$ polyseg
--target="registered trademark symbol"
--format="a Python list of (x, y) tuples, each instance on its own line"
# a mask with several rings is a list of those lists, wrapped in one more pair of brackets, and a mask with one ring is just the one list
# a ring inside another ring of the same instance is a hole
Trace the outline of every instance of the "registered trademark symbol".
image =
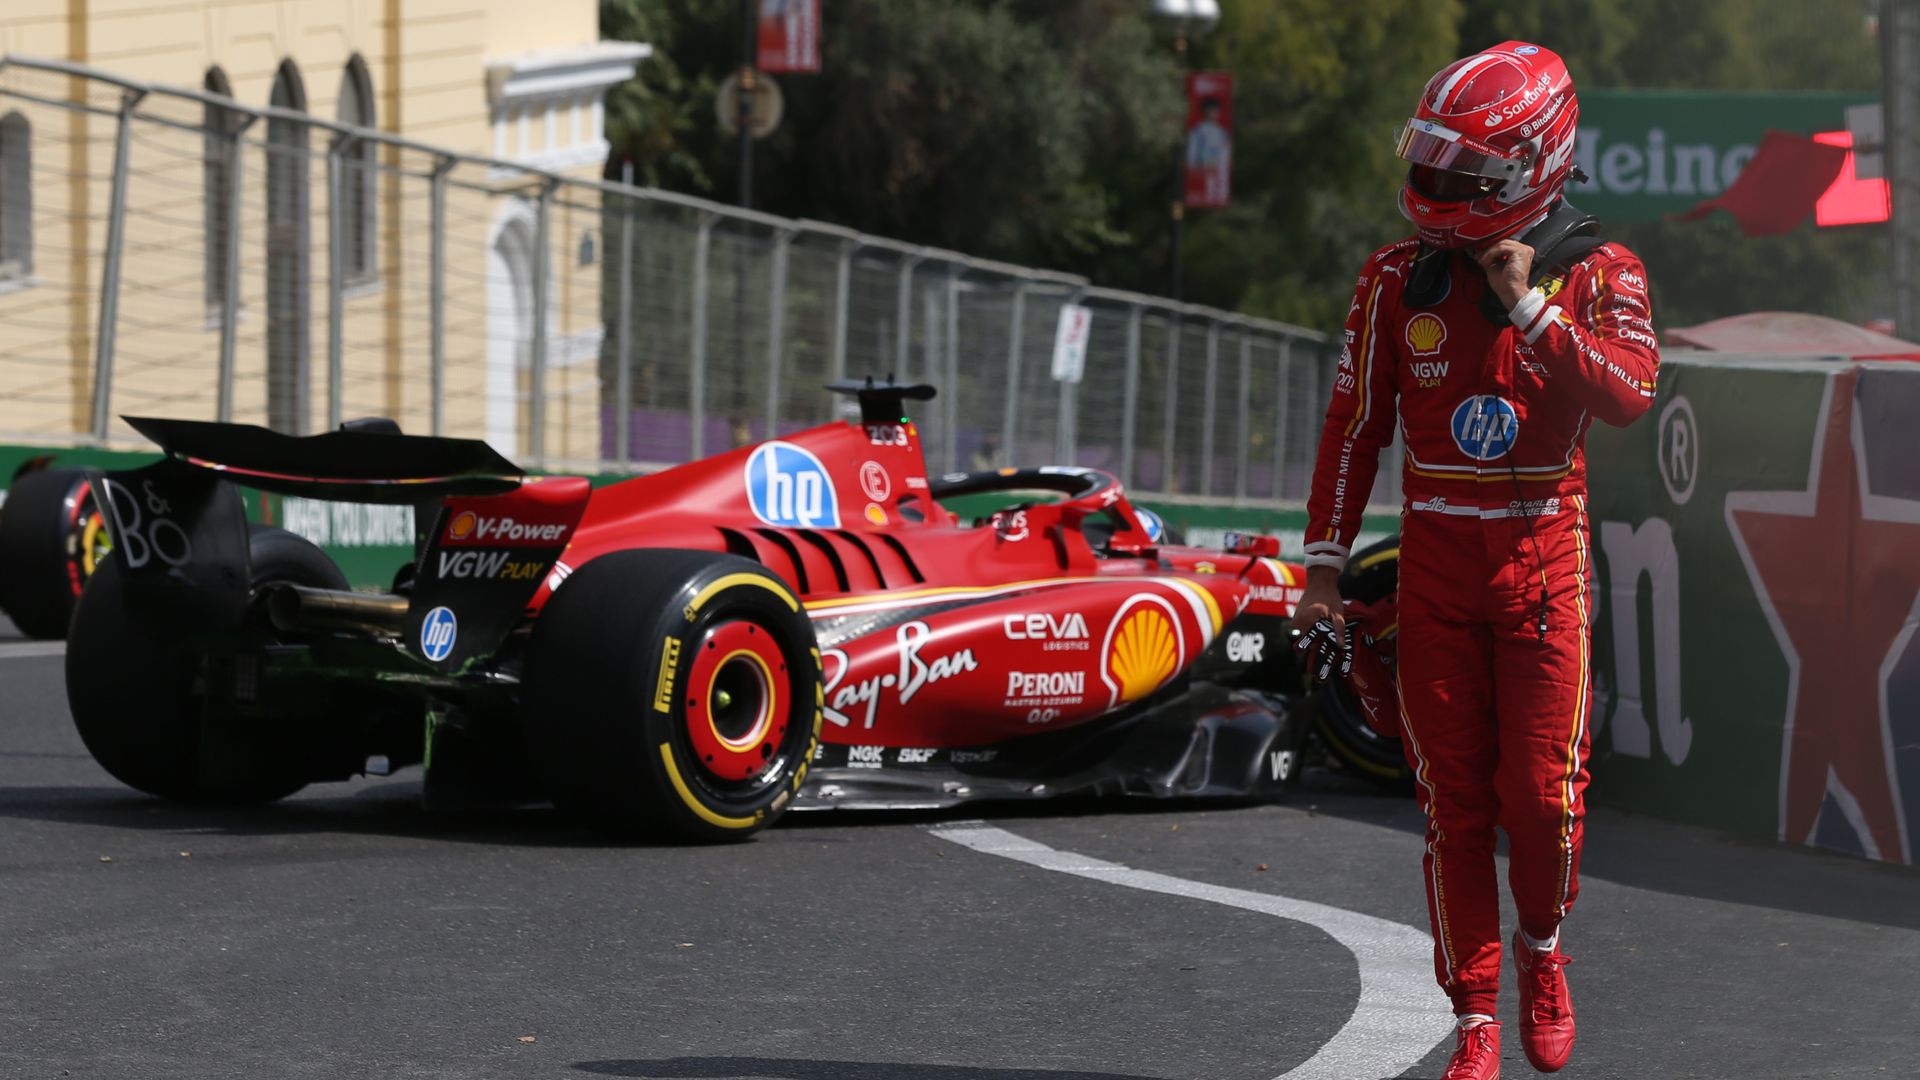
[(1684, 396), (1676, 395), (1661, 412), (1659, 419), (1658, 442), (1659, 465), (1664, 485), (1675, 505), (1685, 505), (1692, 495), (1698, 471), (1699, 455), (1699, 442), (1697, 421), (1689, 402)]

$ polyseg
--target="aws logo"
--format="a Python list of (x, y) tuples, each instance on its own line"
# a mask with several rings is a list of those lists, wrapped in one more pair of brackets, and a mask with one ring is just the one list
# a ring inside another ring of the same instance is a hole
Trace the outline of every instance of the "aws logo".
[(1446, 325), (1438, 316), (1428, 312), (1421, 312), (1407, 322), (1404, 333), (1405, 340), (1412, 354), (1418, 356), (1427, 356), (1437, 354), (1449, 335)]

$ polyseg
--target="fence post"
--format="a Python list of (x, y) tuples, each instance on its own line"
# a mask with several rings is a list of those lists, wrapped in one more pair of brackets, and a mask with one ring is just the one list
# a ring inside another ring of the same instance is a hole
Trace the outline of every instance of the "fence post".
[(231, 110), (222, 110), (222, 122), (229, 130), (226, 142), (227, 198), (223, 208), (224, 254), (216, 419), (223, 423), (232, 421), (240, 279), (239, 268), (242, 213), (242, 158), (244, 133), (259, 117), (251, 115), (243, 117)]
[(1026, 281), (1020, 280), (1015, 285), (1010, 304), (1009, 328), (1001, 442), (1001, 461), (1008, 464), (1015, 459), (1015, 438), (1020, 390), (1021, 358), (1023, 339)]
[(344, 156), (348, 147), (355, 141), (355, 136), (340, 134), (329, 141), (326, 159), (328, 201), (327, 239), (328, 261), (328, 342), (327, 349), (328, 419), (327, 430), (337, 430), (344, 419), (341, 397), (343, 392), (343, 302), (345, 278), (342, 265), (345, 249), (343, 202), (344, 176)]
[(697, 231), (695, 243), (689, 378), (689, 413), (692, 421), (690, 433), (689, 460), (697, 460), (704, 456), (705, 392), (707, 349), (711, 236), (718, 217), (710, 212), (703, 216)]
[(836, 265), (835, 312), (829, 375), (833, 382), (845, 377), (850, 324), (850, 300), (852, 261), (857, 242), (841, 241)]
[(532, 291), (533, 319), (529, 377), (529, 427), (530, 455), (536, 466), (544, 463), (546, 456), (546, 375), (549, 341), (548, 308), (551, 291), (550, 218), (551, 194), (560, 181), (549, 177), (541, 185), (536, 202)]
[(1141, 351), (1142, 308), (1137, 304), (1130, 304), (1128, 315), (1123, 393), (1120, 476), (1123, 484), (1130, 487), (1135, 483), (1134, 466)]
[(1162, 490), (1168, 494), (1176, 491), (1174, 472), (1174, 449), (1178, 400), (1178, 369), (1181, 332), (1181, 321), (1177, 313), (1170, 313), (1168, 319), (1165, 412), (1163, 429)]
[[(925, 381), (934, 384), (942, 394), (951, 394), (950, 386), (945, 385), (945, 345), (942, 338), (944, 325), (938, 301), (933, 289), (921, 292), (922, 319), (924, 328), (921, 344), (921, 360)], [(944, 409), (939, 406), (929, 406), (927, 416), (931, 421), (936, 416), (944, 418)], [(923, 425), (922, 438), (923, 456), (931, 457), (927, 449), (926, 430)], [(935, 420), (935, 428), (941, 426), (942, 420)]]
[[(1075, 464), (1077, 456), (1077, 432), (1078, 382), (1059, 382), (1058, 387), (1058, 405), (1054, 454), (1057, 462), (1067, 465)], [(1069, 305), (1082, 305), (1086, 298), (1083, 289), (1076, 288), (1064, 297), (1060, 308), (1056, 310), (1056, 337), (1059, 312)], [(1091, 344), (1091, 313), (1089, 310), (1088, 340)], [(1051, 357), (1048, 368), (1051, 374)]]
[(791, 229), (781, 228), (776, 235), (770, 277), (767, 397), (765, 438), (776, 438), (779, 434), (781, 371), (784, 360), (784, 322), (790, 251), (793, 234)]
[(1273, 456), (1274, 479), (1273, 496), (1276, 500), (1284, 500), (1286, 496), (1285, 486), (1287, 445), (1291, 412), (1295, 406), (1290, 383), (1291, 337), (1282, 337), (1279, 341), (1277, 361), (1277, 401), (1275, 438)]
[(895, 365), (896, 378), (907, 382), (907, 363), (910, 358), (909, 331), (911, 324), (911, 301), (913, 273), (924, 257), (916, 254), (903, 256), (897, 279)]
[(110, 409), (121, 258), (124, 244), (124, 223), (129, 166), (130, 128), (133, 110), (146, 92), (128, 89), (123, 95), (118, 116), (105, 250), (103, 258), (101, 291), (96, 338), (95, 374), (92, 403), (92, 437), (98, 441), (105, 441), (110, 423)]
[(429, 249), (430, 416), (431, 433), (435, 436), (443, 436), (445, 428), (445, 304), (447, 175), (458, 163), (453, 157), (437, 157), (429, 179), (430, 198)]
[(1240, 347), (1238, 359), (1238, 397), (1236, 433), (1235, 499), (1242, 502), (1247, 498), (1249, 457), (1248, 452), (1250, 412), (1251, 340), (1246, 328), (1242, 326), (1240, 336)]
[(1215, 469), (1215, 419), (1217, 407), (1218, 355), (1220, 325), (1217, 319), (1209, 319), (1206, 342), (1205, 383), (1203, 393), (1203, 407), (1200, 492), (1203, 496), (1212, 494), (1213, 476)]
[[(616, 358), (614, 420), (616, 447), (614, 458), (623, 469), (631, 466), (632, 378), (632, 317), (634, 220), (632, 195), (623, 193), (620, 197), (620, 267), (616, 305)], [(632, 186), (632, 163), (623, 164), (623, 182)]]
[(944, 407), (943, 437), (946, 469), (953, 472), (960, 468), (957, 456), (957, 434), (959, 387), (960, 318), (959, 314), (961, 266), (950, 262), (948, 266), (945, 355), (945, 371), (947, 386), (943, 388)]
[[(1314, 350), (1314, 354), (1307, 365), (1306, 378), (1306, 395), (1307, 411), (1305, 415), (1307, 432), (1311, 433), (1313, 429), (1311, 421), (1315, 411), (1314, 406), (1319, 401), (1320, 365), (1319, 350)], [(1307, 467), (1311, 470), (1313, 462), (1307, 461)], [(1363, 493), (1360, 497), (1363, 501), (1368, 497)], [(1309, 434), (1309, 445), (1311, 446), (1311, 435)], [(1309, 470), (1309, 484), (1311, 483)]]

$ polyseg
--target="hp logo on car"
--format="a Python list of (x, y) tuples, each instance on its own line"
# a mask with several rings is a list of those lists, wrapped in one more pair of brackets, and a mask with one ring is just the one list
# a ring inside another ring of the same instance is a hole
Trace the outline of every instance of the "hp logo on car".
[(1464, 454), (1479, 461), (1487, 461), (1507, 454), (1517, 439), (1519, 423), (1515, 409), (1506, 399), (1491, 395), (1474, 395), (1461, 402), (1452, 415), (1451, 428), (1457, 445)]
[(772, 441), (755, 448), (746, 465), (745, 480), (752, 511), (760, 520), (775, 526), (813, 528), (838, 528), (841, 522), (832, 480), (822, 463), (812, 452), (791, 443)]
[(452, 651), (457, 635), (457, 620), (453, 612), (445, 606), (438, 606), (428, 612), (421, 626), (421, 652), (429, 661), (438, 662), (444, 660)]

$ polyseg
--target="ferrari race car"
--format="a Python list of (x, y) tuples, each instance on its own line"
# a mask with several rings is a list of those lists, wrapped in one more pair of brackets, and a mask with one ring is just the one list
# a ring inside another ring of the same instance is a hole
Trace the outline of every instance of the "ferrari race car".
[[(933, 388), (863, 381), (829, 387), (857, 400), (860, 415), (593, 491), (582, 477), (531, 478), (480, 441), (405, 436), (389, 421), (361, 421), (302, 439), (243, 425), (129, 417), (167, 456), (151, 466), (93, 477), (113, 544), (77, 604), (65, 663), (71, 715), (94, 758), (125, 784), (162, 797), (229, 802), (276, 800), (308, 784), (420, 765), (429, 807), (546, 800), (614, 832), (710, 840), (746, 837), (794, 808), (946, 806), (973, 799), (1027, 799), (1081, 792), (1273, 799), (1297, 779), (1306, 718), (1286, 624), (1303, 578), (1270, 537), (1233, 537), (1223, 551), (1167, 545), (1106, 472), (1062, 467), (929, 476), (904, 402), (932, 398)], [(416, 556), (382, 593), (353, 592), (324, 552), (294, 534), (245, 521), (235, 484), (298, 496), (416, 506)], [(940, 501), (1041, 491), (1057, 501), (1016, 501), (964, 523)]]

